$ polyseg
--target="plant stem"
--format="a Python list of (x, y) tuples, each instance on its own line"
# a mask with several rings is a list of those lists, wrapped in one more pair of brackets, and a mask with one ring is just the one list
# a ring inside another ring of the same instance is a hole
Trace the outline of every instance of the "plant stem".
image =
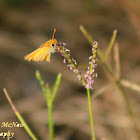
[(17, 117), (21, 123), (24, 127), (24, 128), (32, 139), (35, 140), (37, 140), (36, 136), (35, 136), (27, 124), (24, 120), (23, 118), (17, 110), (12, 101), (8, 93), (5, 88), (3, 90), (5, 94), (7, 99), (8, 99), (9, 102)]
[(53, 91), (52, 93), (49, 85), (50, 84), (46, 84), (46, 86), (44, 81), (43, 81), (39, 71), (36, 71), (36, 76), (39, 81), (41, 86), (46, 98), (46, 103), (48, 110), (48, 122), (49, 136), (49, 140), (54, 140), (54, 128), (53, 113), (53, 105), (54, 99), (58, 90), (61, 80), (61, 76), (60, 72), (57, 76), (57, 80), (56, 78), (55, 84), (53, 90)]
[[(137, 133), (138, 134), (138, 138), (140, 138), (140, 130), (137, 123), (136, 123), (135, 119), (135, 115), (130, 105), (130, 103), (127, 97), (124, 92), (124, 91), (121, 86), (120, 81), (121, 80), (116, 79), (115, 75), (112, 71), (110, 67), (107, 62), (106, 60), (105, 62), (104, 56), (98, 47), (98, 54), (102, 62), (103, 62), (104, 66), (110, 75), (112, 77), (113, 81), (117, 87), (117, 88), (120, 92), (126, 107), (128, 113), (130, 118), (131, 118), (131, 119), (133, 123), (134, 129)], [(88, 33), (85, 28), (84, 28), (81, 24), (80, 29), (84, 35), (88, 40), (90, 43), (92, 45), (94, 41), (90, 35)]]
[(53, 90), (51, 97), (52, 99), (51, 98), (52, 102), (53, 103), (55, 97), (59, 87), (61, 80), (61, 76), (62, 76), (60, 72), (57, 76), (57, 77)]
[(90, 93), (90, 89), (88, 87), (87, 92), (88, 100), (89, 110), (90, 122), (91, 128), (92, 140), (96, 140), (95, 136), (94, 127), (93, 121), (92, 112), (91, 102)]
[(138, 139), (140, 138), (140, 130), (138, 125), (137, 124), (135, 113), (133, 111), (129, 101), (123, 90), (122, 85), (121, 87), (120, 81), (117, 82), (116, 80), (115, 83), (119, 90), (123, 99), (127, 109), (129, 115), (133, 123), (133, 127), (137, 135)]
[(48, 118), (49, 122), (49, 140), (54, 140), (54, 129), (53, 116), (52, 108), (53, 108), (52, 104), (53, 103), (49, 104), (48, 109), (48, 114), (49, 120)]
[(117, 30), (114, 30), (112, 37), (107, 48), (107, 50), (105, 56), (105, 61), (107, 61), (113, 46), (116, 38)]
[[(89, 35), (85, 28), (81, 25), (80, 24), (80, 29), (89, 42), (92, 46), (94, 44), (94, 40), (92, 39), (91, 35)], [(99, 57), (102, 59), (104, 59), (104, 57), (99, 47), (98, 48), (98, 52), (97, 52)]]

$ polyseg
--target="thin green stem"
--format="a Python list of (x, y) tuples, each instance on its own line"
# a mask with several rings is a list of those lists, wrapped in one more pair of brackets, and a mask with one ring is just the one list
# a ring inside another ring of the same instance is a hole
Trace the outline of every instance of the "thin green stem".
[(36, 71), (36, 76), (39, 81), (41, 86), (46, 98), (46, 103), (48, 110), (48, 122), (49, 136), (49, 140), (54, 140), (54, 128), (53, 113), (53, 102), (57, 92), (59, 86), (61, 81), (61, 74), (59, 74), (57, 75), (57, 79), (56, 79), (53, 91), (52, 93), (51, 90), (49, 86), (49, 84), (44, 85), (46, 84), (45, 83), (42, 79), (41, 75), (40, 75), (39, 71)]
[(93, 118), (92, 113), (91, 100), (90, 93), (90, 89), (88, 87), (87, 91), (88, 101), (89, 109), (90, 123), (91, 128), (92, 140), (96, 140), (95, 136), (94, 127)]
[(36, 72), (36, 76), (39, 81), (43, 91), (46, 97), (47, 102), (49, 102), (50, 92), (49, 87), (48, 89), (45, 85), (45, 82), (43, 81), (39, 71), (37, 70)]
[(112, 78), (112, 79), (114, 82), (117, 88), (121, 94), (119, 95), (121, 95), (126, 107), (128, 114), (130, 117), (133, 123), (133, 128), (134, 126), (135, 132), (136, 132), (138, 137), (140, 138), (140, 130), (136, 122), (136, 118), (135, 120), (136, 117), (134, 113), (132, 108), (131, 107), (130, 103), (126, 95), (125, 94), (125, 93), (122, 87), (121, 88), (120, 80), (117, 80), (115, 76), (111, 70), (108, 64), (106, 63), (104, 63), (104, 65), (107, 70)]
[(49, 120), (48, 118), (49, 122), (49, 140), (54, 140), (54, 128), (53, 115), (53, 106), (51, 102), (48, 107), (48, 114)]
[[(80, 29), (81, 31), (87, 39), (92, 46), (94, 44), (94, 40), (92, 38), (90, 34), (89, 35), (85, 28), (81, 25), (80, 24)], [(98, 52), (97, 52), (100, 58), (104, 59), (103, 55), (99, 47), (98, 48)]]
[(121, 73), (120, 70), (121, 72), (120, 68), (121, 70), (120, 60), (119, 47), (117, 43), (115, 43), (114, 48), (114, 55), (115, 69), (115, 77), (118, 79), (120, 79), (121, 75)]
[(62, 74), (61, 76), (60, 72), (57, 76), (57, 77), (54, 87), (52, 94), (52, 102), (53, 102), (57, 92), (58, 88), (60, 84)]
[(140, 136), (140, 129), (137, 124), (136, 117), (132, 109), (129, 101), (123, 90), (122, 85), (121, 87), (120, 81), (117, 81), (116, 79), (115, 83), (120, 92), (125, 104), (129, 115), (133, 123), (133, 126), (138, 137), (139, 140)]
[(23, 118), (17, 110), (12, 101), (9, 95), (8, 96), (8, 91), (7, 93), (6, 89), (3, 89), (4, 92), (9, 102), (17, 117), (23, 126), (24, 128), (32, 139), (35, 140), (37, 140), (36, 136), (35, 136), (27, 124)]
[(121, 95), (127, 110), (128, 114), (131, 119), (132, 120), (134, 129), (137, 134), (138, 138), (140, 138), (140, 130), (136, 122), (136, 118), (135, 120), (136, 117), (134, 113), (132, 108), (131, 107), (130, 103), (126, 95), (125, 94), (125, 93), (122, 87), (121, 88), (120, 80), (117, 80), (115, 76), (112, 72), (108, 64), (106, 63), (105, 62), (105, 67), (108, 71), (112, 78), (116, 86), (120, 93), (120, 95)]
[[(110, 75), (112, 77), (113, 81), (117, 87), (120, 92), (126, 107), (128, 113), (134, 125), (134, 128), (137, 133), (139, 138), (140, 138), (140, 130), (135, 120), (135, 116), (131, 107), (128, 99), (124, 92), (124, 90), (122, 88), (119, 80), (117, 80), (115, 76), (107, 62), (105, 60), (104, 56), (98, 47), (98, 54), (106, 69)], [(80, 29), (84, 35), (90, 43), (91, 44), (93, 44), (94, 40), (92, 38), (88, 33), (84, 27), (82, 26), (80, 26)]]
[[(89, 109), (89, 114), (90, 120), (91, 132), (92, 140), (95, 140), (95, 136), (94, 127), (92, 113), (91, 101), (90, 94), (90, 90), (88, 87), (87, 90), (88, 101)], [(70, 57), (70, 55), (68, 55), (68, 53), (64, 50), (62, 46), (61, 45), (61, 50), (63, 54), (64, 52), (66, 59), (67, 57), (67, 59), (69, 63), (70, 64), (71, 64), (74, 69), (78, 74), (79, 75), (81, 76), (81, 80), (82, 80), (83, 84), (86, 84), (86, 81), (85, 80), (81, 75), (81, 74), (76, 66)], [(95, 65), (94, 64), (96, 60), (95, 61), (97, 49), (97, 42), (96, 45), (93, 41), (93, 44), (91, 44), (96, 46), (93, 46), (94, 52), (92, 49), (93, 53), (92, 62), (89, 63), (92, 63), (90, 67), (90, 78), (93, 73), (92, 70), (93, 72), (93, 67), (97, 66)]]
[(114, 30), (112, 37), (107, 48), (107, 50), (105, 56), (105, 61), (107, 61), (109, 56), (114, 43), (116, 38), (117, 30)]

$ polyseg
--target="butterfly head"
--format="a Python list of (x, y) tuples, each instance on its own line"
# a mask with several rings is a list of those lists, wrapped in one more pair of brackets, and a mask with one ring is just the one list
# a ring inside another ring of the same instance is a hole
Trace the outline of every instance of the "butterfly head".
[(57, 41), (58, 40), (54, 39), (54, 35), (55, 35), (56, 30), (55, 28), (53, 34), (52, 39), (51, 39), (48, 41), (50, 44), (52, 52), (53, 53), (57, 50), (55, 49), (59, 49), (59, 47), (57, 45)]
[(54, 39), (54, 35), (55, 35), (56, 30), (55, 28), (53, 34), (52, 39), (51, 39), (44, 44), (43, 47), (47, 47), (45, 46), (49, 47), (53, 48), (51, 49), (56, 48), (57, 44), (56, 46), (57, 42), (57, 41), (58, 40)]
[(55, 28), (53, 34), (52, 39), (49, 40), (50, 43), (52, 48), (55, 48), (57, 43), (57, 41), (58, 40), (54, 39), (54, 35), (55, 35), (56, 30)]
[(56, 50), (57, 46), (57, 40), (55, 39), (50, 39), (49, 42), (50, 40), (51, 51), (53, 54)]

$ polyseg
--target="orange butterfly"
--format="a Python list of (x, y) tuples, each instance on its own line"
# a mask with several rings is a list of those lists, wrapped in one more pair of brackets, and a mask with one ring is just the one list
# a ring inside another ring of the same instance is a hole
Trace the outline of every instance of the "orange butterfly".
[(58, 48), (59, 49), (57, 45), (56, 46), (57, 41), (58, 40), (54, 39), (54, 35), (56, 31), (56, 29), (54, 29), (54, 33), (53, 34), (52, 39), (51, 39), (45, 43), (36, 50), (29, 54), (24, 57), (26, 59), (24, 60), (32, 61), (30, 60), (35, 61), (41, 61), (45, 59), (46, 57), (46, 61), (50, 62), (50, 58), (51, 54), (52, 53), (56, 52), (56, 48)]

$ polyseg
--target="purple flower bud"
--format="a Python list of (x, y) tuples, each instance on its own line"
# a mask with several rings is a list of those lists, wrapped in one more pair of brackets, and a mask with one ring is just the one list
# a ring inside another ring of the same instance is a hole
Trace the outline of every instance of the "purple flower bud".
[(94, 56), (90, 56), (89, 59), (92, 59), (93, 57)]
[(92, 53), (94, 53), (94, 51), (95, 47), (92, 47)]
[(87, 83), (84, 84), (85, 88), (89, 88), (92, 89), (91, 85), (94, 83), (94, 77), (98, 76), (96, 75), (98, 74), (94, 73), (96, 65), (97, 66), (96, 62), (98, 59), (97, 60), (96, 55), (97, 45), (98, 45), (96, 41), (95, 41), (93, 46), (92, 44), (92, 50), (93, 56), (90, 56), (89, 59), (92, 59), (90, 63), (89, 61), (90, 67), (88, 67), (88, 70), (85, 75), (85, 82)]
[(100, 44), (96, 41), (94, 41), (94, 45), (100, 46), (98, 45)]
[(94, 45), (97, 45), (97, 43), (98, 42), (94, 41)]
[(77, 78), (81, 78), (82, 77), (78, 74)]
[(90, 65), (94, 64), (92, 63), (94, 62), (89, 62)]
[(69, 67), (71, 66), (71, 63), (70, 63), (66, 66)]
[(74, 69), (73, 72), (76, 74), (80, 74), (80, 71), (78, 69)]
[(70, 53), (68, 53), (67, 54), (70, 58)]
[(65, 53), (62, 53), (62, 56), (65, 56)]
[(61, 46), (61, 43), (59, 42), (58, 41), (57, 46)]
[(76, 59), (75, 61), (72, 57), (72, 61), (73, 61), (76, 66), (77, 64)]
[(86, 74), (89, 75), (90, 73), (90, 71), (87, 71)]
[(95, 57), (94, 60), (97, 61), (99, 60)]
[(98, 65), (94, 63), (95, 68), (96, 66)]
[(61, 46), (65, 46), (67, 44), (65, 43), (61, 43)]
[(82, 81), (82, 78), (79, 78), (79, 81)]
[(70, 52), (70, 50), (66, 49), (65, 50), (66, 52)]
[(85, 88), (89, 88), (92, 89), (91, 85), (94, 83), (94, 77), (95, 77), (98, 75), (94, 73), (95, 67), (97, 66), (96, 61), (97, 61), (96, 54), (96, 50), (95, 50), (97, 47), (97, 42), (94, 42), (94, 44), (92, 50), (93, 55), (88, 58), (92, 60), (91, 61), (90, 63), (89, 61), (90, 67), (88, 67), (88, 70), (84, 76), (85, 78), (85, 82), (81, 75), (81, 73), (78, 68), (77, 66), (76, 68), (77, 62), (76, 63), (75, 59), (71, 58), (70, 55), (70, 50), (69, 50), (63, 46), (67, 44), (63, 43), (60, 44), (59, 42), (58, 45), (62, 46), (59, 48), (62, 48), (58, 51), (62, 54), (63, 57), (64, 55), (64, 59), (63, 62), (66, 63), (66, 59), (67, 60), (69, 64), (66, 66), (69, 67), (76, 75), (77, 73), (77, 78), (81, 81), (83, 81), (83, 86), (84, 84)]
[(73, 68), (70, 64), (70, 69), (73, 70)]
[(64, 58), (63, 62), (66, 63), (66, 58)]
[(92, 71), (94, 74), (95, 69), (93, 67)]

